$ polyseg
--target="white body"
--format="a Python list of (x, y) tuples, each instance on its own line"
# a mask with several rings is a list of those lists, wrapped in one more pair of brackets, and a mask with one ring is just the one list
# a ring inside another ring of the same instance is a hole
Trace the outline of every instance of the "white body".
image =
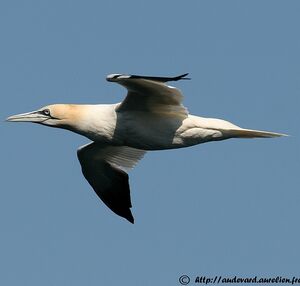
[(147, 150), (160, 150), (186, 147), (206, 142), (235, 138), (277, 137), (284, 135), (277, 133), (244, 129), (224, 120), (200, 117), (188, 114), (187, 110), (182, 104), (183, 96), (179, 89), (166, 85), (167, 81), (185, 79), (187, 74), (172, 78), (132, 76), (113, 74), (107, 77), (108, 81), (116, 82), (127, 88), (128, 93), (123, 102), (117, 104), (101, 105), (83, 105), (61, 104), (50, 105), (29, 113), (20, 114), (9, 117), (7, 121), (22, 121), (33, 122), (49, 126), (67, 129), (87, 137), (94, 142), (79, 148), (77, 154), (85, 177), (101, 199), (112, 211), (133, 223), (134, 219), (130, 210), (131, 206), (130, 193), (127, 173), (125, 171), (133, 167), (143, 156)]
[(162, 115), (139, 111), (118, 113), (116, 110), (120, 104), (114, 104), (110, 105), (82, 105), (82, 123), (76, 126), (76, 130), (71, 130), (83, 135), (96, 142), (118, 146), (128, 146), (134, 148), (146, 150), (159, 150), (186, 147), (210, 141), (226, 139), (231, 135), (226, 134), (226, 130), (239, 130), (241, 128), (229, 122), (220, 119), (206, 118), (190, 115), (186, 118), (175, 118), (171, 116)]

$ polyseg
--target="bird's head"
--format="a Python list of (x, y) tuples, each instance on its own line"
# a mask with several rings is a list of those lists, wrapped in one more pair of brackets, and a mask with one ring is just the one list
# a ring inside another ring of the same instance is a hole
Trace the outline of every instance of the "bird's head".
[(81, 114), (81, 108), (78, 107), (78, 105), (66, 104), (56, 104), (52, 105), (49, 105), (41, 108), (35, 111), (14, 115), (7, 118), (6, 120), (10, 122), (30, 122), (37, 123), (49, 126), (69, 129), (74, 130), (76, 126), (80, 120)]

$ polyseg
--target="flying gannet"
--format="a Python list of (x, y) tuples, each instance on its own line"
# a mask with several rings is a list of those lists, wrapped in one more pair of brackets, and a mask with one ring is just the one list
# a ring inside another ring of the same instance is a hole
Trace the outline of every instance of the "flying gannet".
[(103, 202), (115, 213), (134, 224), (134, 219), (131, 212), (131, 199), (127, 171), (135, 166), (147, 151), (179, 148), (186, 147), (211, 141), (218, 141), (233, 138), (266, 138), (284, 136), (284, 134), (246, 129), (241, 128), (227, 121), (219, 119), (198, 117), (190, 114), (182, 104), (183, 95), (179, 89), (165, 84), (169, 81), (188, 79), (186, 74), (175, 77), (157, 77), (115, 74), (107, 75), (107, 81), (119, 83), (128, 90), (127, 96), (122, 102), (114, 104), (85, 105), (65, 104), (56, 104), (43, 107), (35, 111), (7, 117), (7, 121), (20, 122), (32, 122), (65, 129), (78, 133), (94, 141), (79, 148), (77, 152), (78, 158), (82, 168), (83, 175)]

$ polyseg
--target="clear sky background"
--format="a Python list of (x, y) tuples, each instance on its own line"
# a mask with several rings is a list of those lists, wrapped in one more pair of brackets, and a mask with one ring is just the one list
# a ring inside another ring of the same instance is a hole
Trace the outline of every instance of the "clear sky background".
[[(0, 285), (15, 285), (179, 285), (178, 277), (187, 273), (192, 279), (198, 275), (251, 276), (299, 276), (300, 255), (299, 206), (300, 199), (299, 112), (300, 72), (299, 1), (115, 1), (1, 1), (0, 8), (1, 50), (0, 57), (1, 171), (0, 206)], [(112, 73), (127, 73), (147, 75), (173, 76), (188, 72), (193, 80), (174, 83), (185, 95), (184, 104), (192, 114), (226, 119), (242, 127), (287, 133), (293, 136), (287, 138), (244, 140), (232, 140), (205, 144), (181, 150), (150, 152), (130, 174), (131, 192), (135, 221), (134, 225), (115, 215), (101, 202), (83, 177), (76, 155), (77, 148), (89, 140), (67, 131), (31, 124), (3, 122), (8, 115), (30, 111), (51, 103), (114, 103), (122, 100), (127, 92), (120, 86), (105, 81), (106, 75)]]

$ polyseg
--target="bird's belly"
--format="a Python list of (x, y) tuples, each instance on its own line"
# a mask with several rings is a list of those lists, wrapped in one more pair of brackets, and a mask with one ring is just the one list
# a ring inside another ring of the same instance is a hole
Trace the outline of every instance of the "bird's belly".
[(147, 128), (144, 128), (140, 126), (136, 126), (130, 128), (122, 137), (123, 145), (129, 146), (135, 148), (146, 150), (157, 150), (168, 149), (172, 148), (173, 141), (174, 135), (170, 130), (163, 130), (156, 126), (151, 127)]
[(133, 117), (127, 118), (119, 126), (123, 127), (118, 129), (117, 125), (115, 134), (117, 139), (121, 139), (123, 145), (144, 150), (158, 150), (179, 148), (186, 147), (210, 141), (209, 139), (212, 134), (210, 130), (204, 129), (196, 125), (188, 118), (184, 119), (180, 118), (156, 116), (140, 114), (137, 118)]

